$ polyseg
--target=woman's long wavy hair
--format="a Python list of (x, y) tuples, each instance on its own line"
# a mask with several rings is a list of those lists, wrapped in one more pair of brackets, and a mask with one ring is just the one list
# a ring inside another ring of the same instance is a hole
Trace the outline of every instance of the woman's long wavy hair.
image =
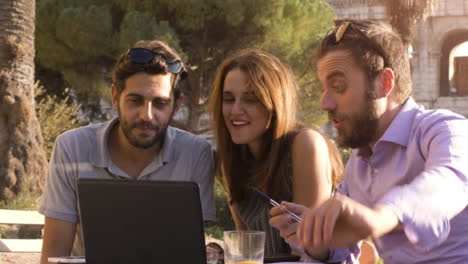
[[(242, 202), (249, 187), (256, 187), (270, 195), (275, 200), (292, 200), (291, 180), (288, 176), (292, 170), (291, 165), (290, 149), (294, 137), (303, 126), (297, 120), (297, 95), (298, 85), (291, 70), (273, 55), (257, 49), (244, 49), (227, 58), (219, 67), (214, 82), (210, 102), (210, 111), (212, 115), (212, 123), (216, 138), (217, 150), (217, 176), (228, 193), (231, 203), (238, 203)], [(246, 145), (234, 144), (225, 123), (222, 111), (222, 105), (224, 81), (228, 73), (237, 68), (246, 75), (248, 89), (252, 91), (263, 105), (270, 113), (270, 125), (262, 140), (259, 159), (255, 160)], [(334, 181), (341, 175), (342, 165), (340, 156), (334, 144), (324, 136), (329, 146)]]

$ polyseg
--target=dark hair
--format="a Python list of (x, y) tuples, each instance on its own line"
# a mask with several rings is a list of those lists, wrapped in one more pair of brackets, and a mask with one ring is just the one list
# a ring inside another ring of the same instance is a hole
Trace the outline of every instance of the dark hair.
[[(369, 83), (373, 81), (380, 71), (387, 67), (393, 70), (395, 74), (395, 81), (394, 98), (401, 103), (412, 95), (412, 86), (411, 73), (408, 52), (408, 48), (403, 42), (400, 36), (387, 23), (379, 21), (362, 20), (358, 21), (352, 20), (348, 20), (338, 23), (336, 28), (331, 31), (326, 35), (318, 49), (317, 58), (321, 59), (330, 52), (338, 50), (344, 50), (349, 51), (359, 66), (366, 72)], [(340, 27), (346, 23), (350, 24), (345, 28), (340, 30)]]
[[(150, 74), (165, 74), (169, 73), (167, 65), (165, 61), (161, 56), (156, 56), (150, 63), (141, 64), (133, 63), (128, 55), (129, 51), (128, 49), (125, 53), (121, 54), (114, 68), (113, 77), (113, 83), (118, 93), (120, 93), (124, 90), (126, 79), (137, 73), (142, 72)], [(181, 61), (180, 55), (165, 43), (158, 40), (147, 41), (143, 40), (144, 41), (139, 41), (131, 48), (144, 48), (161, 54), (167, 57), (173, 58)], [(175, 99), (179, 98), (181, 94), (181, 90), (178, 84), (181, 78), (181, 73), (175, 74), (171, 74), (171, 81)]]

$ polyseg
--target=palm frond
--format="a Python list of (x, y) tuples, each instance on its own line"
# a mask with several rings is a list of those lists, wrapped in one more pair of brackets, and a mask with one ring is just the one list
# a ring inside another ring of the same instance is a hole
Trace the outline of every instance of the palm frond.
[(373, 0), (377, 3), (384, 5), (386, 9), (386, 13), (391, 25), (399, 32), (405, 44), (409, 45), (412, 41), (414, 33), (414, 27), (419, 21), (424, 20), (432, 13), (435, 7), (436, 0)]

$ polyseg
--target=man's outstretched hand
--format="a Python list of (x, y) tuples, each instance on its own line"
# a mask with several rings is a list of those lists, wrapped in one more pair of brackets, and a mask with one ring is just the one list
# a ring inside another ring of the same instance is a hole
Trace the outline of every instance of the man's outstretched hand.
[(399, 223), (397, 217), (390, 207), (385, 205), (379, 205), (373, 208), (367, 207), (343, 195), (338, 194), (328, 200), (315, 210), (306, 210), (302, 215), (303, 221), (298, 224), (297, 235), (300, 245), (309, 252), (316, 248), (341, 248), (353, 246), (359, 241), (368, 237), (378, 237), (387, 233), (395, 229)]
[(304, 249), (297, 235), (297, 230), (298, 222), (286, 211), (288, 210), (300, 216), (306, 214), (304, 213), (310, 211), (310, 209), (302, 205), (282, 201), (280, 206), (274, 207), (270, 210), (270, 225), (274, 227), (279, 230), (281, 236), (288, 244), (291, 248), (293, 254), (296, 254), (304, 258), (305, 256), (309, 257), (311, 256), (317, 260), (325, 260), (328, 258), (329, 252), (328, 248), (323, 248), (319, 247), (313, 248), (308, 249), (307, 254)]
[(270, 211), (270, 225), (279, 230), (281, 236), (289, 245), (294, 252), (298, 253), (302, 251), (302, 247), (299, 243), (299, 241), (296, 235), (297, 227), (297, 221), (286, 211), (288, 210), (294, 213), (299, 216), (309, 209), (305, 206), (293, 203), (282, 202), (280, 206), (273, 207)]

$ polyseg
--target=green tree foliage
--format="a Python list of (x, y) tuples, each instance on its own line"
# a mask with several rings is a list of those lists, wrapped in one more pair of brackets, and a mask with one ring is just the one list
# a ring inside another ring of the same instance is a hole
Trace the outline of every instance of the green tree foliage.
[(75, 103), (67, 96), (60, 98), (55, 95), (49, 95), (45, 93), (45, 89), (37, 83), (35, 90), (36, 104), (36, 111), (38, 120), (39, 120), (44, 141), (44, 147), (47, 155), (47, 159), (49, 160), (52, 152), (56, 137), (66, 131), (72, 129), (82, 126), (83, 122), (78, 117), (81, 105)]
[(235, 225), (233, 221), (226, 196), (223, 188), (220, 182), (217, 179), (215, 182), (214, 194), (215, 198), (216, 218), (216, 222), (213, 223), (205, 227), (205, 233), (209, 236), (213, 237), (217, 239), (223, 239), (223, 230), (235, 230)]
[(96, 103), (99, 98), (109, 94), (111, 71), (117, 55), (123, 52), (138, 39), (162, 39), (182, 53), (188, 65), (189, 77), (185, 83), (186, 105), (189, 111), (188, 121), (179, 126), (196, 133), (201, 133), (199, 122), (200, 117), (204, 112), (216, 68), (229, 53), (244, 47), (258, 47), (274, 54), (290, 65), (300, 78), (304, 93), (302, 97), (306, 120), (318, 121), (316, 113), (308, 108), (316, 108), (318, 104), (309, 104), (317, 101), (317, 92), (312, 92), (317, 82), (310, 82), (314, 77), (308, 67), (312, 47), (332, 24), (333, 13), (331, 8), (322, 0), (139, 0), (37, 0), (37, 27), (36, 31), (37, 61), (41, 67), (60, 72), (67, 83), (77, 90), (84, 106), (90, 103)]

